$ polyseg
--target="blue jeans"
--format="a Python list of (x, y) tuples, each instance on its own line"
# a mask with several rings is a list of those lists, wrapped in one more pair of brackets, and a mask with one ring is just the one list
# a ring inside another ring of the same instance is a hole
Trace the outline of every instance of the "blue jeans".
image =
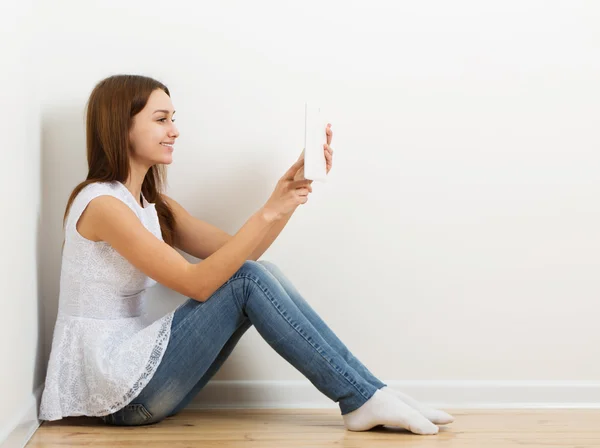
[(151, 380), (133, 401), (115, 413), (102, 417), (105, 423), (115, 425), (142, 425), (156, 423), (178, 412), (186, 406), (218, 371), (248, 328), (253, 325), (265, 341), (308, 379), (321, 392), (339, 405), (342, 415), (357, 409), (373, 396), (376, 390), (385, 386), (354, 356), (303, 298), (275, 264), (264, 261), (246, 261), (240, 269), (205, 302), (189, 299), (175, 311), (169, 342), (162, 360)]

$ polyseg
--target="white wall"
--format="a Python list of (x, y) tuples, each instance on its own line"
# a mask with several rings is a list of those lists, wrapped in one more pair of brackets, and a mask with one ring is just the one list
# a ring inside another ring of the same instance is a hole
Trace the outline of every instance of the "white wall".
[(0, 132), (2, 143), (2, 171), (0, 175), (1, 203), (0, 236), (0, 312), (2, 318), (0, 328), (0, 442), (13, 443), (14, 437), (23, 439), (35, 426), (36, 402), (44, 376), (43, 330), (42, 307), (40, 300), (38, 277), (40, 270), (38, 259), (40, 226), (44, 224), (40, 221), (40, 131), (39, 106), (34, 79), (34, 61), (30, 58), (33, 39), (33, 1), (19, 1), (12, 4), (2, 3), (0, 7), (0, 58), (2, 66), (0, 73)]
[[(49, 342), (57, 310), (62, 216), (69, 193), (86, 175), (83, 115), (86, 100), (97, 80), (116, 73), (146, 74), (163, 81), (171, 89), (181, 135), (169, 173), (170, 193), (194, 214), (233, 233), (266, 201), (275, 183), (302, 150), (303, 104), (306, 98), (320, 98), (334, 126), (335, 163), (328, 184), (315, 184), (314, 192), (264, 258), (278, 263), (336, 332), (373, 371), (385, 380), (590, 380), (600, 379), (600, 359), (595, 355), (600, 338), (597, 270), (600, 262), (599, 154), (600, 4), (580, 1), (426, 2), (252, 2), (62, 1), (39, 4), (39, 49), (42, 134), (42, 296), (47, 310), (45, 340)], [(216, 378), (223, 380), (289, 380), (302, 378), (250, 330)], [(153, 293), (157, 316), (184, 300), (160, 286)], [(15, 275), (12, 293), (26, 294)]]

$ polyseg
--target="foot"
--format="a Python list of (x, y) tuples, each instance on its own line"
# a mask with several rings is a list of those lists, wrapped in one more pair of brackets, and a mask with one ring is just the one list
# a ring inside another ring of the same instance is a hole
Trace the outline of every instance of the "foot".
[(394, 396), (419, 412), (431, 422), (437, 425), (443, 425), (452, 423), (455, 420), (453, 416), (441, 410), (435, 409), (425, 406), (406, 394), (392, 389), (387, 386), (379, 390), (387, 394)]
[(408, 430), (416, 434), (427, 435), (438, 434), (439, 428), (417, 411), (392, 394), (384, 393), (378, 389), (373, 396), (364, 404), (359, 408), (347, 414), (343, 415), (344, 423), (347, 429), (353, 431), (365, 431), (381, 425), (397, 426)]

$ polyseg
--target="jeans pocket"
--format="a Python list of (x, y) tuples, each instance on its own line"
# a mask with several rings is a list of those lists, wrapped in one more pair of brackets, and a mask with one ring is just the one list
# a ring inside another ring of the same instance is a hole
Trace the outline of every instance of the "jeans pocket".
[(128, 404), (123, 408), (110, 415), (102, 417), (103, 421), (108, 424), (122, 426), (134, 426), (147, 424), (152, 419), (152, 415), (143, 404)]

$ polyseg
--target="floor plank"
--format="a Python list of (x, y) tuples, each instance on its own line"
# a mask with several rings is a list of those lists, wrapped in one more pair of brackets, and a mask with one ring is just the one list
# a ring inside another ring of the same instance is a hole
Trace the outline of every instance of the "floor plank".
[(345, 429), (338, 410), (247, 409), (243, 410), (187, 410), (158, 424), (141, 427), (115, 427), (104, 425), (98, 418), (68, 418), (54, 422), (45, 422), (28, 443), (27, 448), (56, 448), (89, 446), (110, 448), (123, 447), (164, 447), (173, 448), (196, 447), (232, 447), (259, 448), (308, 447), (313, 448), (328, 447), (369, 448), (392, 447), (496, 448), (517, 447), (522, 448), (545, 447), (600, 448), (600, 410), (449, 410), (457, 418), (454, 423), (441, 427), (438, 436), (418, 436), (404, 430), (384, 427), (365, 432), (352, 432)]

